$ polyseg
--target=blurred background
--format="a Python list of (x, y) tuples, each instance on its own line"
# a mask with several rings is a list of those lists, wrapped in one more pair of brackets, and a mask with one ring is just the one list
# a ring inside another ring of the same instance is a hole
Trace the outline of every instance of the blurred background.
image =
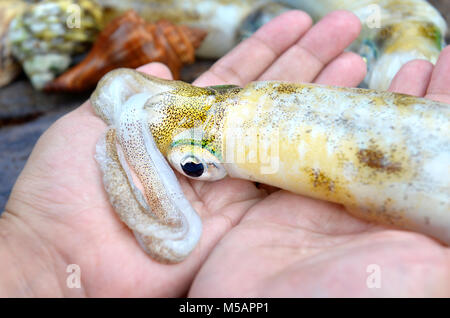
[[(89, 98), (90, 92), (80, 93), (47, 93), (34, 89), (27, 77), (22, 73), (15, 81), (0, 89), (0, 213), (2, 212), (13, 185), (39, 137), (52, 123), (65, 114), (77, 107)], [(199, 59), (195, 63), (181, 68), (180, 79), (188, 82), (192, 81), (207, 69), (214, 63), (214, 59)], [(429, 0), (433, 5), (438, 8), (450, 26), (450, 0)], [(446, 42), (450, 44), (450, 38), (447, 34)]]

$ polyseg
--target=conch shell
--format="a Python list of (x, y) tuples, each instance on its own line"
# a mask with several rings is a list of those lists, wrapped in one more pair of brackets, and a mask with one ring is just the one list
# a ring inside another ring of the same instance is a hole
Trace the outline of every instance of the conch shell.
[(9, 27), (12, 20), (15, 16), (21, 14), (25, 9), (27, 4), (23, 1), (11, 0), (5, 0), (0, 2), (0, 88), (10, 83), (21, 71), (20, 64), (13, 58), (9, 37)]
[(83, 91), (94, 87), (104, 74), (114, 69), (123, 67), (134, 68), (150, 62), (160, 62), (166, 64), (172, 72), (174, 78), (178, 80), (180, 70), (183, 65), (193, 63), (195, 59), (195, 49), (199, 46), (206, 35), (206, 31), (173, 24), (166, 20), (161, 20), (154, 23), (145, 22), (134, 10), (130, 10), (121, 16), (113, 20), (100, 34), (92, 49), (81, 63), (70, 69), (45, 87), (45, 91)]

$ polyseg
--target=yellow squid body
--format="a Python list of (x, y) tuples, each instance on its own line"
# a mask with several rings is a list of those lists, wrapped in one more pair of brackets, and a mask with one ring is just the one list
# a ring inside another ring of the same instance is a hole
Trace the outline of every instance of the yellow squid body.
[(223, 154), (228, 174), (233, 177), (248, 179), (271, 185), (300, 194), (345, 205), (350, 212), (369, 220), (423, 232), (450, 244), (450, 109), (448, 105), (410, 96), (370, 90), (275, 82), (261, 82), (251, 84), (242, 89), (232, 100), (226, 110), (224, 120)]
[[(97, 159), (103, 172), (105, 186), (117, 214), (134, 232), (146, 251), (160, 261), (177, 262), (182, 260), (194, 249), (201, 235), (201, 221), (184, 196), (173, 173), (172, 168), (192, 179), (214, 181), (227, 176), (256, 181), (307, 196), (342, 204), (352, 213), (364, 219), (424, 233), (450, 245), (450, 105), (406, 95), (371, 90), (278, 82), (254, 82), (243, 88), (233, 86), (197, 87), (182, 82), (161, 80), (132, 70), (120, 69), (106, 75), (90, 99), (97, 113), (109, 125), (108, 132), (97, 148)], [(136, 187), (130, 171), (135, 172), (144, 189), (143, 194)]]

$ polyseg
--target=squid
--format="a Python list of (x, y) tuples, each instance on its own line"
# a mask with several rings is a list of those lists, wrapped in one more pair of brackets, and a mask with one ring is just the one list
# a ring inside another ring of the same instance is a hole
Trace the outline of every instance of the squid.
[(445, 44), (444, 40), (447, 30), (447, 24), (439, 12), (427, 0), (246, 0), (214, 0), (210, 1), (200, 0), (133, 0), (129, 1), (107, 0), (98, 0), (100, 4), (112, 11), (122, 12), (127, 9), (132, 8), (139, 12), (146, 19), (152, 21), (163, 18), (198, 28), (202, 28), (208, 31), (208, 35), (197, 51), (199, 57), (219, 58), (230, 50), (242, 39), (249, 36), (262, 25), (278, 15), (290, 9), (300, 9), (305, 11), (317, 20), (334, 10), (347, 10), (353, 12), (362, 22), (362, 31), (358, 39), (348, 49), (357, 53), (367, 62), (368, 73), (362, 86), (386, 91), (394, 76), (405, 63), (417, 59), (425, 59), (434, 64)]
[(254, 82), (242, 87), (230, 85), (199, 87), (183, 82), (159, 79), (130, 69), (117, 69), (105, 75), (90, 99), (95, 112), (108, 126), (104, 135), (98, 142), (95, 155), (100, 167), (106, 192), (117, 215), (134, 233), (141, 246), (153, 259), (165, 263), (182, 262), (198, 244), (202, 230), (201, 219), (184, 195), (173, 170), (191, 179), (213, 182), (227, 177), (244, 179), (269, 185), (298, 194), (341, 204), (353, 215), (362, 219), (425, 234), (445, 244), (450, 244), (450, 106), (443, 103), (402, 94), (359, 88), (349, 88), (275, 81)]

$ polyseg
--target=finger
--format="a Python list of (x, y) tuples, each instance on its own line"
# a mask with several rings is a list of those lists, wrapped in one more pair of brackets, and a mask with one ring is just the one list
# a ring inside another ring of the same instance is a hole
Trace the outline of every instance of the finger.
[(201, 75), (193, 84), (200, 86), (223, 84), (229, 83), (242, 86), (251, 81), (256, 79), (267, 68), (287, 49), (293, 45), (312, 25), (312, 20), (305, 12), (293, 10), (285, 13), (272, 20), (263, 26), (252, 36), (240, 44), (225, 56), (212, 66), (210, 70)]
[(137, 69), (138, 71), (164, 79), (169, 79), (169, 80), (173, 78), (171, 73), (169, 69), (166, 65), (163, 64), (158, 62), (154, 62), (142, 66)]
[(426, 98), (447, 103), (450, 103), (450, 46), (447, 46), (441, 53), (439, 58), (434, 68), (433, 75), (432, 73), (430, 84), (427, 91)]
[(321, 72), (325, 65), (341, 54), (343, 50), (351, 44), (359, 35), (361, 28), (361, 24), (359, 20), (353, 13), (346, 11), (336, 11), (329, 14), (320, 21), (314, 26), (294, 45), (285, 52), (260, 78), (260, 80), (272, 80), (277, 79), (289, 81), (304, 82), (311, 82)]
[(366, 75), (367, 71), (367, 66), (363, 59), (357, 54), (350, 52), (344, 52), (334, 60), (327, 65), (316, 78), (314, 82), (318, 84), (322, 84), (339, 86), (354, 87), (360, 84)]
[(403, 65), (390, 84), (389, 91), (399, 93), (422, 97), (425, 96), (427, 89), (433, 70), (433, 64), (425, 60), (415, 60)]

